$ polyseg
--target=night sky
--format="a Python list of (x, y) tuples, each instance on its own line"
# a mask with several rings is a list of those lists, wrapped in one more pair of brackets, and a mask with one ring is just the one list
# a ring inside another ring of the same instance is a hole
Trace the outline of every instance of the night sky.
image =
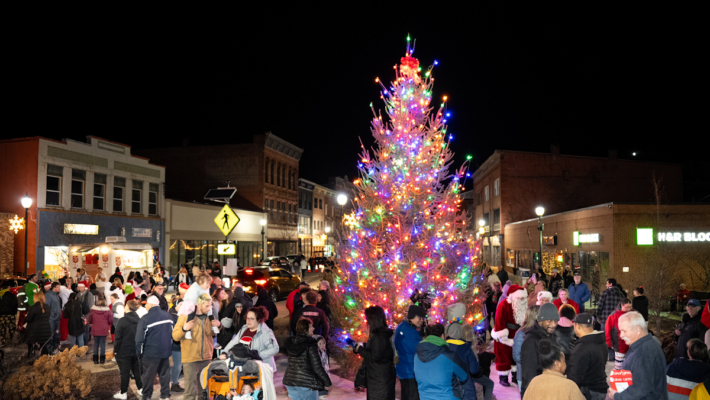
[[(610, 146), (618, 149), (619, 157), (656, 161), (681, 162), (686, 166), (686, 181), (694, 180), (695, 171), (707, 169), (705, 146), (698, 146), (707, 136), (707, 60), (707, 34), (697, 9), (573, 9), (545, 8), (488, 10), (448, 8), (430, 4), (432, 10), (416, 9), (413, 17), (376, 10), (301, 8), (282, 11), (284, 15), (244, 10), (240, 13), (124, 16), (81, 18), (73, 15), (20, 18), (22, 27), (5, 39), (5, 117), (12, 129), (4, 129), (3, 137), (40, 136), (81, 140), (91, 134), (140, 148), (181, 146), (185, 138), (192, 145), (249, 142), (253, 135), (270, 131), (304, 149), (300, 176), (324, 184), (331, 175), (354, 177), (360, 137), (369, 147), (370, 101), (382, 110), (375, 76), (388, 83), (394, 76), (392, 68), (404, 54), (408, 32), (416, 42), (415, 55), (424, 69), (436, 59), (434, 97), (449, 96), (450, 132), (455, 135), (452, 147), (458, 162), (472, 154), (474, 167), (498, 149), (550, 152), (550, 143), (559, 143), (562, 153), (605, 157)], [(710, 186), (687, 183), (701, 193), (710, 194)]]

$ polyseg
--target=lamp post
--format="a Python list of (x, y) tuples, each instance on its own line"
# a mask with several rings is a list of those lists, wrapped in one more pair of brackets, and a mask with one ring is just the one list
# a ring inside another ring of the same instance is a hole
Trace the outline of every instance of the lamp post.
[(26, 278), (27, 276), (28, 268), (27, 253), (28, 231), (28, 211), (32, 204), (32, 200), (29, 196), (27, 191), (26, 194), (21, 200), (21, 204), (25, 209), (25, 235), (24, 258), (24, 272)]
[(264, 246), (265, 248), (264, 239), (265, 232), (264, 230), (264, 226), (265, 226), (267, 221), (266, 220), (262, 218), (260, 221), (261, 228), (262, 244), (261, 254), (262, 256), (261, 258), (263, 262), (264, 259)]
[(542, 219), (541, 219), (544, 214), (545, 210), (543, 206), (538, 206), (535, 210), (536, 215), (538, 215), (539, 223), (538, 222), (539, 237), (540, 245), (539, 262), (539, 266), (542, 267), (542, 257), (543, 237), (542, 232), (544, 228), (544, 224), (542, 223)]

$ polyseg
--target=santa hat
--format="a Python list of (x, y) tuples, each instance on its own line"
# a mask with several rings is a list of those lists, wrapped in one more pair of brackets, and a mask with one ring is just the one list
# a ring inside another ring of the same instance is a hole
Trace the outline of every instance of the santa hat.
[(243, 344), (250, 348), (253, 338), (251, 337), (242, 337), (239, 342), (241, 344)]
[(87, 281), (82, 281), (78, 282), (79, 286), (83, 286), (82, 285), (86, 287), (87, 286), (89, 286), (89, 282)]
[(511, 302), (518, 298), (526, 298), (527, 296), (527, 291), (523, 288), (516, 284), (512, 284), (514, 285), (511, 285), (508, 291), (508, 297), (511, 301)]
[(183, 283), (180, 284), (178, 290), (180, 294), (184, 293), (185, 292), (189, 289), (190, 286), (183, 282)]
[(44, 286), (45, 291), (47, 291), (51, 289), (52, 282), (50, 281), (48, 281)]

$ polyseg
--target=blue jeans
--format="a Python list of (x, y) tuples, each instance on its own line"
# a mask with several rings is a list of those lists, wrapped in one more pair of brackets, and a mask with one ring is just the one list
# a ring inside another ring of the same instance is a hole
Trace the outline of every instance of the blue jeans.
[(287, 390), (288, 390), (288, 394), (291, 400), (318, 400), (319, 396), (319, 391), (303, 387), (286, 386)]
[(94, 355), (99, 355), (104, 356), (105, 354), (106, 342), (106, 336), (94, 336)]
[(178, 384), (179, 375), (181, 370), (182, 365), (181, 356), (181, 351), (172, 351), (172, 356), (173, 364), (171, 374), (171, 380), (172, 384)]
[(83, 347), (84, 345), (83, 335), (84, 334), (76, 336), (68, 335), (68, 339), (72, 347), (75, 345), (79, 347)]

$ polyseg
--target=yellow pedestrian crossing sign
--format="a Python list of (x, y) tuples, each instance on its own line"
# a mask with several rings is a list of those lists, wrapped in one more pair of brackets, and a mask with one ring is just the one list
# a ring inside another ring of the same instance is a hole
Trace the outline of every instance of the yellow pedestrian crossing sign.
[(225, 205), (214, 220), (216, 224), (226, 237), (228, 236), (235, 227), (239, 223), (240, 219), (233, 211), (229, 206), (230, 205)]

